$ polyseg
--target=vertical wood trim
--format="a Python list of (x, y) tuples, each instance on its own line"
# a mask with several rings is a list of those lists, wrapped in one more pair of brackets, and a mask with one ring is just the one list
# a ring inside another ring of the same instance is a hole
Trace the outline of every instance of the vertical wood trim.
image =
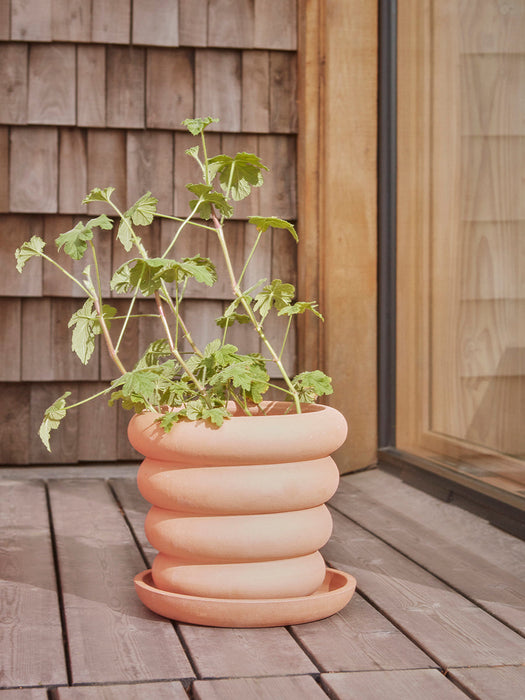
[(377, 136), (377, 7), (375, 3), (335, 0), (325, 3), (300, 0), (299, 5), (299, 183), (299, 232), (301, 239), (299, 258), (299, 294), (302, 298), (317, 299), (327, 320), (319, 330), (313, 330), (313, 319), (302, 319), (299, 338), (300, 370), (320, 367), (333, 377), (334, 394), (328, 402), (341, 410), (349, 422), (351, 436), (336, 456), (340, 469), (345, 472), (375, 462), (377, 445), (377, 352), (377, 217), (376, 212), (377, 170), (376, 166)]

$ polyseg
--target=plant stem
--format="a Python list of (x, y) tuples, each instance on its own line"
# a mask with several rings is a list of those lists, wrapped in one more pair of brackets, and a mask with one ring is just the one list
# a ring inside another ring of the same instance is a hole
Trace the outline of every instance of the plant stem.
[(272, 360), (277, 366), (292, 395), (297, 413), (301, 413), (301, 408), (298, 394), (293, 385), (284, 367), (280, 358), (267, 338), (260, 323), (258, 323), (251, 306), (243, 296), (235, 276), (228, 249), (226, 244), (222, 227), (213, 209), (212, 210), (212, 218), (217, 234), (235, 296), (239, 299), (251, 321), (256, 331), (269, 352)]
[(120, 359), (111, 339), (102, 311), (98, 297), (92, 297), (99, 320), (99, 321), (109, 354), (111, 358), (122, 374), (126, 374), (127, 371)]
[(167, 339), (172, 353), (186, 373), (190, 378), (202, 396), (206, 396), (204, 388), (188, 367), (174, 343), (171, 334), (164, 312), (160, 295), (157, 290), (155, 293), (155, 298), (161, 321), (164, 327)]

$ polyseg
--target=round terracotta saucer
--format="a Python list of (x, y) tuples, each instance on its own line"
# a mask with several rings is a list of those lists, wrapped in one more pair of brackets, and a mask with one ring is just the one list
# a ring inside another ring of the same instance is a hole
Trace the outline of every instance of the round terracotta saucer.
[(163, 591), (154, 586), (150, 568), (137, 575), (134, 580), (136, 591), (143, 604), (154, 612), (171, 619), (187, 623), (219, 627), (264, 627), (294, 625), (325, 618), (341, 610), (348, 602), (355, 591), (356, 581), (352, 575), (328, 567), (323, 584), (311, 595), (302, 597), (271, 599), (224, 599), (199, 597)]

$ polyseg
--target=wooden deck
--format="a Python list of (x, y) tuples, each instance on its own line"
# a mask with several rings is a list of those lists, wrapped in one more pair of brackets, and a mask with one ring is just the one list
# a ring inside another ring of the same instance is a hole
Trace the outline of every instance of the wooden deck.
[(60, 469), (0, 469), (0, 554), (0, 700), (71, 700), (258, 699), (461, 700), (516, 700), (525, 697), (525, 543), (489, 525), (485, 520), (419, 491), (377, 468), (345, 477), (332, 503), (335, 528), (324, 554), (330, 564), (356, 575), (359, 590), (344, 611), (324, 621), (287, 628), (253, 629), (216, 629), (173, 623), (146, 611), (134, 594), (132, 578), (151, 561), (152, 551), (144, 538), (142, 525), (147, 506), (137, 493), (134, 478), (135, 466), (110, 468)]

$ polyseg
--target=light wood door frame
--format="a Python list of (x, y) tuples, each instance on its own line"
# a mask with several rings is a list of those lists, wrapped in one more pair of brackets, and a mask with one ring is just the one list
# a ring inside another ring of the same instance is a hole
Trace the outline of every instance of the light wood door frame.
[(375, 463), (377, 453), (377, 163), (378, 3), (358, 0), (298, 0), (299, 129), (298, 152), (298, 227), (300, 238), (298, 253), (298, 292), (301, 298), (318, 301), (327, 321), (321, 325), (312, 315), (301, 318), (298, 330), (298, 358), (300, 370), (321, 368), (333, 378), (334, 395), (329, 398), (330, 404), (342, 411), (349, 423), (349, 439), (335, 456), (340, 470), (346, 472)]

